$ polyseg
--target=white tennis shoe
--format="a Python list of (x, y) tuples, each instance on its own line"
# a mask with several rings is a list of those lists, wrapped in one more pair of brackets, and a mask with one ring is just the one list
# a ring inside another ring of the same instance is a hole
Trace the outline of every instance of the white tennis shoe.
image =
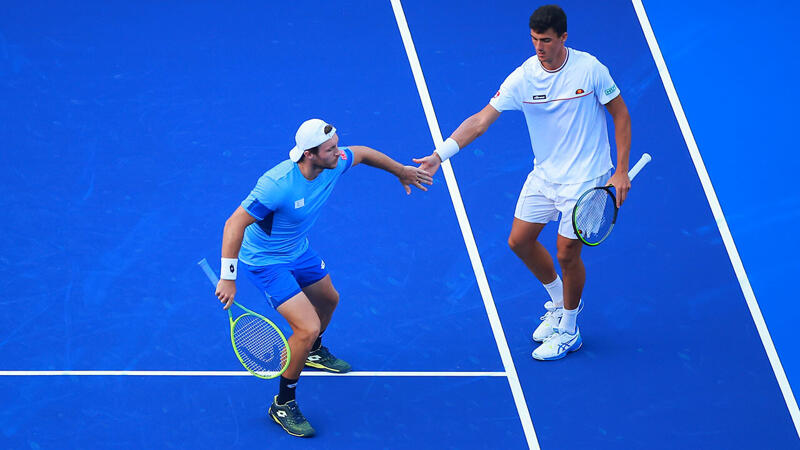
[(532, 356), (534, 359), (546, 361), (549, 360), (557, 360), (563, 358), (569, 353), (579, 350), (582, 345), (582, 339), (578, 328), (573, 335), (556, 328), (555, 333), (548, 337), (538, 348), (533, 351)]
[(532, 339), (537, 342), (543, 342), (554, 333), (554, 329), (558, 326), (563, 313), (563, 307), (556, 307), (552, 301), (547, 301), (544, 305), (546, 311), (544, 315), (540, 317), (541, 322), (534, 332), (533, 331)]
[[(556, 307), (552, 301), (547, 301), (544, 305), (546, 311), (544, 315), (540, 317), (541, 322), (532, 335), (532, 339), (537, 342), (544, 342), (547, 338), (555, 333), (555, 328), (557, 328), (564, 311), (563, 307)], [(583, 306), (582, 299), (578, 306), (578, 313), (582, 312)]]

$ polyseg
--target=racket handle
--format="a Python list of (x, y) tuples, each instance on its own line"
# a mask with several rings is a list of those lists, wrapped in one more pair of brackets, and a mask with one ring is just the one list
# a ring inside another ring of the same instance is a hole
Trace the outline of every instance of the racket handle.
[(219, 281), (218, 277), (216, 275), (211, 268), (209, 264), (205, 258), (197, 263), (204, 272), (208, 278), (212, 285), (216, 287)]
[(635, 178), (638, 173), (643, 169), (645, 165), (649, 163), (652, 159), (651, 155), (645, 152), (639, 160), (629, 172), (628, 174), (631, 181)]

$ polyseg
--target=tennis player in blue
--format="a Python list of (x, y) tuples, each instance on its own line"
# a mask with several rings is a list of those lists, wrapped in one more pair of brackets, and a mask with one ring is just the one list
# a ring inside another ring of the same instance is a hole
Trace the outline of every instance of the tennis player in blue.
[(269, 409), (269, 415), (291, 435), (305, 437), (313, 436), (314, 430), (299, 410), (295, 398), (295, 389), (303, 367), (307, 366), (336, 373), (345, 373), (351, 369), (350, 364), (336, 357), (320, 342), (339, 300), (339, 294), (334, 288), (325, 263), (310, 246), (307, 236), (339, 178), (353, 166), (362, 163), (385, 170), (396, 176), (410, 195), (412, 185), (424, 191), (424, 184), (432, 184), (432, 176), (420, 168), (402, 165), (379, 151), (363, 146), (339, 147), (336, 128), (319, 119), (309, 119), (300, 126), (295, 137), (296, 145), (289, 153), (290, 158), (273, 167), (260, 178), (252, 191), (226, 222), (223, 234), (221, 278), (215, 293), (226, 309), (231, 306), (236, 292), (235, 282), (240, 266), (275, 309), (287, 320), (293, 332), (288, 341), (291, 352), (290, 364), (280, 379), (280, 389)]

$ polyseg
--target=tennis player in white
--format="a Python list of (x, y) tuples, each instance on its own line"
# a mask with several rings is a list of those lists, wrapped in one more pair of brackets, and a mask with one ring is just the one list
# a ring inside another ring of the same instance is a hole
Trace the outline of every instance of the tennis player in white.
[[(434, 174), (441, 164), (486, 131), (505, 110), (521, 110), (525, 115), (535, 157), (534, 166), (520, 193), (508, 242), (511, 248), (544, 286), (550, 296), (540, 323), (533, 334), (533, 340), (543, 343), (531, 353), (536, 360), (559, 359), (580, 348), (583, 342), (577, 325), (577, 316), (583, 305), (581, 297), (585, 281), (585, 269), (580, 256), (582, 246), (571, 226), (571, 211), (581, 193), (592, 187), (609, 184), (616, 188), (618, 206), (623, 203), (630, 188), (628, 177), (631, 129), (629, 112), (607, 68), (592, 55), (566, 47), (567, 21), (565, 12), (555, 4), (539, 7), (531, 16), (529, 23), (531, 38), (537, 52), (508, 76), (487, 106), (461, 123), (448, 139), (429, 156), (415, 160), (425, 172)], [(552, 256), (537, 239), (546, 223), (558, 220), (557, 255), (563, 278), (558, 277)], [(617, 147), (617, 167), (612, 165), (604, 106), (612, 116)]]

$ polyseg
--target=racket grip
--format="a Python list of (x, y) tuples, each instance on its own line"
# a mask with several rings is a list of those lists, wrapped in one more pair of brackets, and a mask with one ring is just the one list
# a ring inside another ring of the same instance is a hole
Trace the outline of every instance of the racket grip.
[(209, 264), (205, 258), (197, 263), (204, 272), (208, 278), (212, 285), (216, 287), (219, 281), (218, 277), (216, 275), (211, 268)]
[(652, 159), (651, 155), (645, 152), (639, 160), (629, 172), (628, 174), (631, 181), (635, 178), (638, 173), (643, 169), (645, 165), (649, 163)]

